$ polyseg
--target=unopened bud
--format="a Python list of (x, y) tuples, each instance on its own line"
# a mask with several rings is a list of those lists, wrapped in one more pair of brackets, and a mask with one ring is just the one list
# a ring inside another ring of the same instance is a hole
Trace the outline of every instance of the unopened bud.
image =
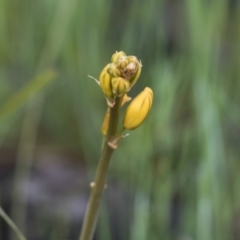
[(108, 69), (110, 64), (108, 64), (102, 71), (99, 78), (100, 86), (104, 94), (107, 98), (113, 99), (114, 97), (114, 95), (112, 91), (111, 81), (112, 77), (111, 76), (108, 72)]
[(101, 130), (103, 135), (106, 136), (107, 134), (109, 122), (110, 116), (110, 109), (109, 106), (106, 112), (104, 120), (102, 126)]
[[(132, 78), (128, 81), (130, 81), (131, 88), (136, 83), (141, 73), (142, 64), (137, 60), (132, 62), (127, 66), (128, 72), (129, 70), (132, 74)], [(131, 65), (134, 63), (134, 66)]]
[(119, 57), (117, 62), (116, 63), (117, 67), (122, 70), (128, 65), (130, 61), (129, 60), (127, 56), (123, 57), (125, 56), (121, 57)]
[[(101, 130), (103, 135), (106, 136), (107, 134), (109, 124), (110, 114), (110, 109), (108, 106), (108, 108), (105, 115)], [(122, 106), (127, 102), (131, 100), (131, 96), (130, 98), (127, 94), (125, 94), (122, 101), (121, 106)]]
[(123, 120), (123, 124), (124, 128), (129, 129), (127, 130), (132, 130), (140, 126), (147, 116), (151, 108), (153, 99), (153, 94), (152, 90), (148, 87), (146, 87), (141, 93), (134, 98), (126, 110), (125, 115)]
[(117, 96), (120, 96), (125, 93), (128, 92), (128, 91), (130, 87), (130, 82), (120, 77), (113, 77), (111, 82), (113, 91)]
[(139, 78), (141, 71), (142, 63), (134, 56), (127, 56), (123, 51), (114, 53), (111, 59), (111, 63), (107, 64), (100, 74), (99, 81), (100, 86), (107, 100), (108, 106), (113, 107), (115, 102), (115, 98), (121, 96), (130, 90)]
[(115, 63), (111, 63), (113, 64), (109, 64), (108, 73), (113, 77), (121, 77), (121, 72), (119, 68), (117, 67)]
[(118, 58), (118, 60), (116, 63), (117, 68), (120, 69), (121, 73), (121, 76), (130, 82), (130, 88), (135, 84), (139, 77), (141, 72), (141, 69), (142, 65), (135, 56), (130, 56), (128, 57), (124, 57)]
[(119, 57), (126, 56), (126, 54), (122, 51), (118, 52), (117, 52), (112, 55), (111, 62), (116, 62), (117, 61)]

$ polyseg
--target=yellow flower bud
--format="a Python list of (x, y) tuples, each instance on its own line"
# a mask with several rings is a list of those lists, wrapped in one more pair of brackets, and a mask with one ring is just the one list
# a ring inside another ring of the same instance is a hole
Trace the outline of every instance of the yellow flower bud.
[(121, 77), (121, 72), (119, 68), (113, 63), (111, 64), (109, 64), (108, 73), (113, 77)]
[(128, 65), (130, 61), (129, 60), (127, 56), (122, 56), (121, 58), (120, 56), (116, 62), (117, 67), (122, 70)]
[[(109, 122), (110, 116), (110, 109), (109, 106), (106, 112), (104, 120), (102, 126), (101, 130), (103, 135), (106, 136), (107, 134)], [(122, 101), (121, 106), (122, 106), (127, 102), (131, 100), (131, 96), (130, 98), (127, 94), (125, 94)]]
[(128, 92), (138, 79), (140, 75), (142, 66), (140, 61), (134, 56), (126, 56), (125, 52), (120, 51), (122, 52), (117, 52), (113, 55), (111, 59), (112, 63), (107, 64), (100, 74), (99, 80), (99, 84), (107, 100), (108, 106), (112, 107), (115, 102), (114, 100), (116, 96), (120, 96), (125, 93)]
[(123, 124), (124, 128), (129, 129), (127, 130), (132, 130), (136, 128), (141, 125), (142, 122), (144, 121), (148, 114), (151, 108), (153, 99), (153, 94), (152, 90), (148, 87), (146, 87), (141, 93), (134, 98), (126, 110), (125, 115), (123, 120)]
[[(142, 64), (137, 60), (137, 61), (133, 63), (135, 63), (134, 65), (136, 66), (133, 66), (129, 65), (128, 67), (130, 72), (131, 71), (135, 73), (131, 75), (133, 75), (131, 79), (129, 80), (130, 82), (131, 87), (136, 83), (141, 73)], [(131, 68), (134, 68), (134, 70), (131, 70)]]
[(111, 81), (112, 77), (111, 76), (108, 72), (108, 69), (110, 65), (109, 63), (108, 65), (106, 65), (104, 69), (102, 71), (99, 78), (100, 86), (104, 94), (107, 98), (113, 99), (114, 97), (114, 95), (112, 91)]
[(119, 57), (126, 56), (126, 54), (122, 51), (118, 52), (117, 52), (112, 55), (111, 62), (116, 62), (117, 61)]
[(130, 88), (135, 84), (139, 77), (141, 72), (141, 69), (142, 65), (135, 56), (130, 56), (128, 57), (120, 57), (116, 63), (116, 67), (121, 70), (121, 77), (122, 77), (130, 82)]
[(111, 82), (113, 91), (117, 96), (120, 96), (125, 93), (128, 92), (128, 91), (130, 87), (130, 82), (120, 77), (113, 77)]
[(109, 122), (110, 116), (110, 109), (109, 106), (106, 112), (104, 120), (102, 126), (101, 130), (103, 135), (106, 136), (107, 134)]

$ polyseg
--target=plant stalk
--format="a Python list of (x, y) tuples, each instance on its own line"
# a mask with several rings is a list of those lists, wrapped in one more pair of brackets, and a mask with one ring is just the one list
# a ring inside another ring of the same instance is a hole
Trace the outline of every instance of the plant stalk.
[(115, 135), (117, 130), (119, 114), (121, 104), (123, 97), (117, 97), (115, 104), (110, 110), (110, 117), (107, 135), (105, 139), (96, 173), (94, 181), (91, 185), (91, 192), (90, 197), (87, 208), (81, 233), (79, 240), (92, 240), (95, 229), (101, 197), (106, 185), (106, 181), (105, 181), (110, 161), (112, 155), (114, 150), (110, 147), (109, 147), (108, 143)]

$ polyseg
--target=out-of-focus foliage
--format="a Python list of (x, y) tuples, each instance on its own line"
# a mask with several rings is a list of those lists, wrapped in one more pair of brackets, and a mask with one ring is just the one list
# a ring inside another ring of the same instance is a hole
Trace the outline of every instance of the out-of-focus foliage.
[(15, 112), (16, 110), (32, 96), (35, 96), (37, 92), (41, 90), (48, 83), (56, 77), (56, 73), (52, 70), (47, 70), (47, 71), (37, 77), (22, 89), (21, 89), (16, 93), (11, 96), (10, 97), (5, 103), (3, 103), (0, 109), (0, 125), (4, 127), (4, 123), (1, 124), (1, 121), (4, 121), (5, 118), (9, 117), (8, 115)]
[[(154, 102), (150, 115), (140, 128), (130, 133), (130, 136), (122, 141), (119, 148), (114, 155), (109, 174), (109, 180), (116, 180), (131, 196), (131, 210), (126, 207), (126, 215), (130, 216), (127, 224), (129, 228), (119, 233), (118, 239), (140, 240), (179, 239), (213, 240), (239, 239), (240, 183), (240, 103), (240, 3), (235, 0), (181, 0), (118, 1), (104, 0), (99, 1), (55, 0), (0, 0), (0, 99), (2, 104), (37, 76), (50, 67), (56, 69), (58, 73), (57, 80), (53, 82), (23, 107), (19, 108), (0, 124), (0, 148), (15, 147), (18, 155), (14, 181), (26, 178), (30, 173), (37, 147), (59, 146), (81, 153), (87, 164), (91, 177), (97, 164), (101, 143), (101, 125), (106, 109), (106, 102), (99, 87), (87, 75), (98, 78), (101, 71), (116, 50), (137, 56), (142, 61), (143, 67), (139, 83), (131, 92), (132, 98), (147, 85), (154, 90)], [(116, 239), (109, 227), (108, 206), (104, 206), (101, 212), (97, 235), (100, 240)], [(13, 197), (13, 208), (11, 218), (21, 224), (26, 207), (21, 206)], [(50, 240), (59, 236), (55, 229), (48, 234)], [(124, 219), (114, 219), (121, 226), (125, 226)], [(22, 223), (20, 226), (23, 230), (28, 227)]]

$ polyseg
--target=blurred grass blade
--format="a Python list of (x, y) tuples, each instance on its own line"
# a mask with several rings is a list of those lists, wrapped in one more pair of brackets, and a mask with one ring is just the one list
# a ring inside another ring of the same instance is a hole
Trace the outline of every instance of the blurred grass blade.
[(0, 108), (0, 122), (9, 115), (16, 111), (18, 108), (32, 97), (38, 92), (43, 89), (46, 85), (56, 78), (56, 71), (52, 70), (53, 69), (49, 69), (39, 75), (24, 87), (18, 91), (15, 95), (11, 96)]
[(0, 206), (0, 216), (2, 217), (15, 233), (19, 240), (26, 240), (26, 239), (19, 229), (18, 228), (14, 223), (8, 216)]

